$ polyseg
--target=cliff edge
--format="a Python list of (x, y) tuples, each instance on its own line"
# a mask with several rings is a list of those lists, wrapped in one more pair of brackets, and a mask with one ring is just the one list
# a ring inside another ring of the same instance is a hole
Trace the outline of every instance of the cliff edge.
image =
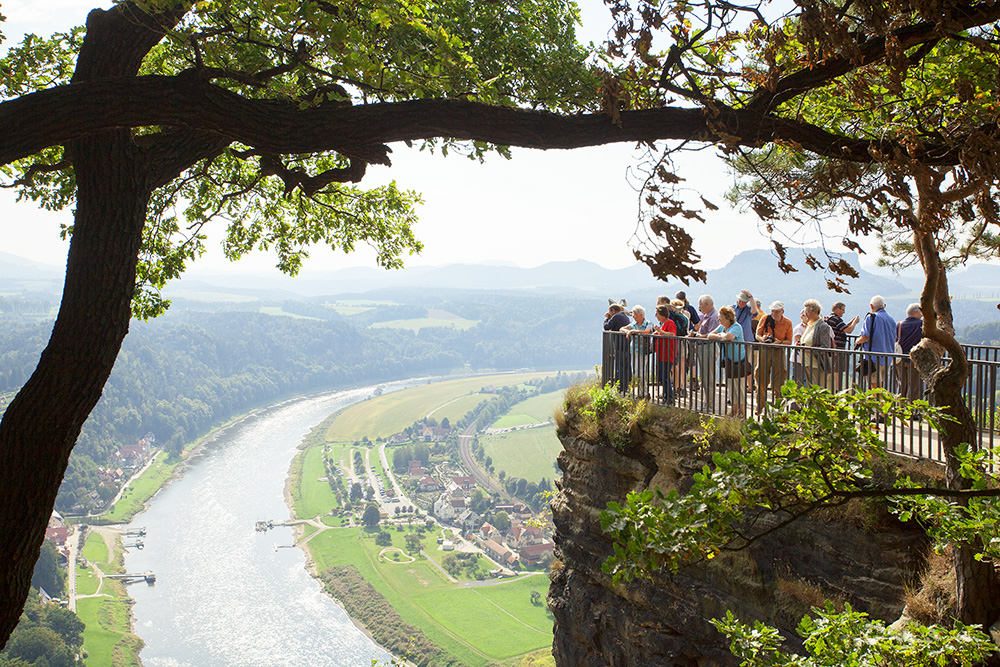
[[(918, 526), (898, 522), (878, 505), (855, 503), (833, 513), (798, 521), (738, 552), (727, 552), (713, 561), (683, 568), (678, 574), (662, 573), (654, 579), (615, 585), (600, 567), (613, 552), (612, 542), (602, 533), (599, 517), (610, 501), (623, 502), (627, 493), (653, 487), (682, 489), (706, 462), (699, 436), (704, 433), (699, 416), (673, 409), (655, 410), (631, 425), (628, 446), (613, 447), (584, 412), (583, 391), (570, 391), (565, 412), (557, 417), (563, 450), (557, 461), (564, 474), (552, 505), (557, 560), (553, 566), (548, 601), (555, 617), (553, 654), (561, 667), (636, 666), (709, 667), (739, 664), (709, 621), (731, 611), (744, 620), (758, 619), (779, 628), (792, 649), (797, 645), (796, 625), (811, 608), (830, 600), (837, 604), (850, 603), (855, 609), (892, 623), (901, 615), (907, 593), (917, 589), (928, 551), (928, 540)], [(709, 443), (712, 448), (738, 446), (737, 427), (728, 423)]]

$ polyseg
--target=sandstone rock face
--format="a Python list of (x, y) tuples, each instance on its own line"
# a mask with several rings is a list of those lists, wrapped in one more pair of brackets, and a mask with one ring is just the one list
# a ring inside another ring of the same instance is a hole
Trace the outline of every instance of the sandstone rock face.
[(557, 562), (547, 599), (555, 617), (554, 656), (559, 667), (638, 666), (707, 667), (739, 664), (708, 620), (731, 610), (744, 621), (758, 619), (780, 628), (792, 649), (799, 643), (794, 628), (811, 606), (822, 604), (824, 599), (850, 603), (854, 608), (891, 623), (903, 609), (904, 588), (915, 583), (926, 552), (926, 538), (917, 527), (883, 519), (866, 523), (856, 507), (853, 515), (802, 520), (754, 544), (749, 550), (725, 554), (709, 566), (692, 566), (675, 574), (613, 587), (610, 577), (601, 572), (601, 565), (614, 550), (600, 528), (599, 514), (611, 500), (621, 502), (629, 491), (640, 491), (652, 485), (683, 488), (693, 472), (703, 467), (691, 432), (673, 433), (655, 425), (643, 427), (640, 445), (625, 455), (604, 444), (588, 442), (572, 435), (572, 424), (561, 437), (564, 449), (558, 460), (564, 475), (552, 504)]

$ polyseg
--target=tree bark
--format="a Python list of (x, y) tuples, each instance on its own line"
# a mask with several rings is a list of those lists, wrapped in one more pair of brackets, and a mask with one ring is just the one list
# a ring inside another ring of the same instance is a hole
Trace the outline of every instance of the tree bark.
[[(30, 587), (30, 579), (69, 457), (84, 422), (99, 399), (129, 328), (138, 254), (151, 190), (142, 155), (127, 129), (96, 134), (66, 145), (74, 165), (77, 187), (75, 224), (68, 256), (62, 303), (49, 341), (32, 376), (9, 405), (0, 425), (0, 487), (3, 491), (0, 524), (0, 649), (17, 624)], [(74, 75), (75, 80), (135, 73), (143, 57), (163, 33), (154, 28), (171, 17), (147, 17), (137, 21), (126, 4), (107, 12), (96, 10), (88, 16), (88, 32)]]
[(75, 143), (73, 149), (78, 188), (77, 207), (61, 307), (48, 343), (33, 374), (9, 406), (0, 425), (0, 488), (4, 489), (0, 517), (0, 648), (16, 625), (29, 590), (32, 572), (70, 455), (81, 428), (100, 397), (129, 326), (136, 265), (149, 195), (134, 158), (135, 148), (127, 131), (118, 132)]
[[(930, 403), (943, 409), (951, 419), (942, 421), (938, 429), (939, 440), (945, 457), (947, 489), (964, 490), (971, 488), (971, 483), (961, 476), (956, 452), (963, 443), (978, 447), (978, 434), (974, 419), (961, 394), (970, 371), (964, 351), (955, 338), (947, 277), (932, 231), (934, 219), (939, 212), (934, 203), (942, 200), (939, 190), (940, 182), (918, 176), (918, 210), (913, 225), (915, 247), (925, 275), (925, 282), (920, 301), (924, 338), (911, 352), (911, 358), (927, 382)], [(975, 541), (953, 544), (953, 565), (955, 570), (957, 617), (962, 623), (979, 625), (987, 630), (1000, 616), (1000, 578), (992, 561), (976, 561), (975, 555), (982, 552), (983, 546), (978, 537)], [(942, 354), (946, 351), (952, 361), (946, 366), (941, 365)]]

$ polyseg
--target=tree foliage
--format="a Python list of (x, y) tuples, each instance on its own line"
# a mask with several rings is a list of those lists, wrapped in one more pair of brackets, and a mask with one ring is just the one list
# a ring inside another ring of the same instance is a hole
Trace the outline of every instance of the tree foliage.
[(883, 622), (870, 620), (866, 614), (854, 611), (848, 603), (843, 612), (837, 612), (829, 602), (825, 609), (814, 609), (814, 615), (803, 618), (797, 632), (803, 637), (807, 655), (791, 655), (781, 650), (782, 638), (776, 629), (759, 622), (749, 624), (738, 621), (730, 611), (725, 618), (713, 621), (714, 626), (729, 639), (731, 651), (741, 660), (742, 667), (830, 667), (848, 665), (935, 667), (950, 665), (965, 667), (982, 664), (997, 649), (987, 634), (978, 629), (958, 624), (953, 628), (945, 628), (939, 625), (927, 626), (912, 622), (899, 630), (886, 627)]
[(366, 506), (361, 518), (364, 525), (369, 528), (377, 526), (380, 521), (380, 512), (378, 504), (374, 502), (369, 502)]

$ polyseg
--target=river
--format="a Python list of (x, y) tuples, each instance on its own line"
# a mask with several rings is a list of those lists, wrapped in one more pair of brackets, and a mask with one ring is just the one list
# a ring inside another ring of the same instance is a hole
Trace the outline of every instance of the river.
[[(146, 644), (140, 655), (145, 667), (352, 666), (370, 665), (374, 658), (388, 663), (390, 656), (364, 635), (305, 569), (305, 554), (298, 548), (286, 548), (293, 542), (292, 528), (280, 527), (266, 533), (255, 533), (254, 522), (265, 519), (283, 521), (291, 515), (282, 496), (289, 466), (304, 435), (330, 413), (372, 395), (373, 386), (306, 398), (274, 406), (218, 433), (180, 478), (163, 488), (129, 527), (146, 527), (145, 550), (131, 550), (124, 561), (128, 572), (154, 571), (156, 585), (131, 584), (136, 633)], [(424, 380), (380, 385), (387, 391), (413, 386)]]

